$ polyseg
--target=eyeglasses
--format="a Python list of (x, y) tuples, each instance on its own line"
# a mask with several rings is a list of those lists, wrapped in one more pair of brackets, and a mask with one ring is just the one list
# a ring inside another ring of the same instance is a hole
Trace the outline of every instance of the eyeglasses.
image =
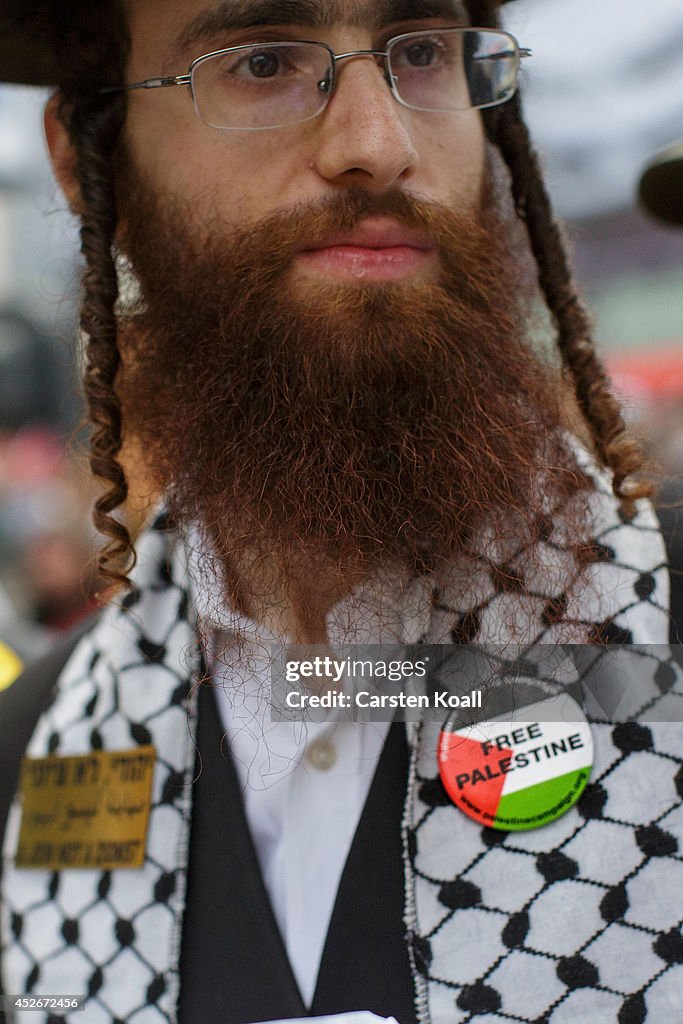
[(520, 59), (531, 56), (510, 33), (492, 29), (448, 28), (402, 34), (389, 40), (383, 51), (361, 50), (336, 55), (326, 44), (310, 41), (273, 42), (234, 46), (195, 58), (185, 75), (155, 78), (99, 91), (104, 93), (187, 85), (198, 115), (205, 124), (216, 129), (249, 131), (272, 129), (301, 124), (320, 115), (336, 90), (338, 62), (353, 58), (374, 59), (395, 99), (406, 108), (431, 112), (454, 112), (492, 107), (510, 100), (518, 86)]

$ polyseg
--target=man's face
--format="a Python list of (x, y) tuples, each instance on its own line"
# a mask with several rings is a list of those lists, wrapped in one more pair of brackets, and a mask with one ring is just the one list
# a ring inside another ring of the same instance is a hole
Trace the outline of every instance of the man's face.
[[(202, 523), (229, 579), (235, 579), (236, 553), (259, 554), (288, 574), (292, 565), (365, 573), (390, 558), (425, 568), (475, 546), (486, 529), (516, 531), (520, 520), (532, 529), (542, 504), (537, 483), (547, 457), (555, 486), (567, 462), (549, 439), (559, 422), (558, 389), (527, 344), (524, 294), (514, 256), (506, 247), (510, 226), (494, 201), (480, 116), (473, 110), (442, 115), (399, 106), (373, 58), (342, 61), (336, 91), (320, 116), (292, 127), (259, 131), (219, 131), (199, 121), (186, 88), (132, 92), (120, 168), (121, 240), (140, 281), (144, 301), (122, 325), (124, 429), (138, 436), (155, 479), (177, 519)], [(457, 8), (410, 0), (319, 0), (267, 3), (258, 0), (229, 0), (223, 8), (204, 8), (199, 0), (131, 0), (132, 54), (128, 81), (184, 73), (193, 58), (230, 45), (301, 39), (329, 44), (336, 53), (383, 48), (393, 35), (462, 23)], [(285, 12), (297, 20), (280, 26)]]
[[(431, 113), (404, 108), (394, 99), (374, 58), (360, 57), (340, 62), (336, 89), (323, 113), (305, 123), (260, 131), (218, 130), (199, 120), (186, 87), (130, 92), (125, 144), (128, 162), (151, 192), (172, 201), (180, 198), (193, 212), (194, 229), (199, 236), (217, 223), (249, 228), (276, 212), (322, 202), (356, 187), (378, 196), (396, 189), (465, 214), (476, 209), (484, 174), (484, 136), (479, 112)], [(357, 50), (383, 50), (389, 38), (409, 31), (467, 24), (459, 0), (243, 0), (127, 0), (132, 47), (126, 80), (183, 74), (195, 58), (218, 49), (263, 41), (309, 40), (326, 43), (336, 54)], [(427, 238), (398, 227), (391, 217), (369, 217), (350, 237), (298, 255), (290, 269), (294, 285), (299, 291), (327, 281), (359, 282), (429, 279), (437, 273), (437, 260)]]

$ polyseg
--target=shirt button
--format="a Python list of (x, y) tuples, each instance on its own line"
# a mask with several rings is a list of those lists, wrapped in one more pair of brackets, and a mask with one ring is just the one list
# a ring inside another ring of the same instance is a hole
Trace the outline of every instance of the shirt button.
[(307, 749), (306, 756), (312, 767), (319, 771), (328, 771), (333, 767), (336, 761), (336, 751), (334, 746), (329, 739), (321, 739), (312, 742)]

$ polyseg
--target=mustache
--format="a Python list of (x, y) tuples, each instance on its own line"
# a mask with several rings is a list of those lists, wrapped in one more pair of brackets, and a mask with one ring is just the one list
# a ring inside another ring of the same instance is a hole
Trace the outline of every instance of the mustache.
[(254, 243), (261, 240), (263, 244), (254, 253), (259, 265), (263, 264), (264, 255), (269, 256), (275, 266), (289, 261), (301, 248), (321, 244), (331, 236), (349, 233), (357, 229), (363, 220), (370, 218), (387, 217), (408, 228), (420, 230), (428, 235), (438, 248), (447, 248), (472, 229), (472, 216), (466, 218), (437, 203), (425, 201), (398, 189), (382, 194), (373, 194), (356, 187), (344, 193), (325, 198), (315, 202), (298, 204), (286, 210), (277, 211), (254, 227), (245, 229), (242, 234), (251, 238)]
[[(212, 253), (214, 265), (220, 268), (226, 285), (243, 287), (242, 298), (264, 294), (282, 284), (298, 252), (324, 244), (329, 239), (354, 232), (369, 218), (389, 218), (400, 226), (421, 233), (434, 246), (441, 270), (440, 286), (453, 295), (458, 294), (476, 308), (487, 309), (493, 287), (491, 269), (497, 262), (490, 245), (493, 215), (483, 202), (478, 210), (464, 215), (436, 202), (423, 200), (400, 189), (376, 195), (359, 187), (312, 202), (303, 202), (275, 212), (253, 225), (213, 225), (209, 237), (196, 239), (194, 257), (198, 266), (206, 261), (207, 253)], [(153, 275), (144, 282), (155, 293), (159, 283)], [(173, 246), (174, 238), (160, 239), (158, 249)], [(174, 304), (175, 296), (166, 291), (166, 303)]]

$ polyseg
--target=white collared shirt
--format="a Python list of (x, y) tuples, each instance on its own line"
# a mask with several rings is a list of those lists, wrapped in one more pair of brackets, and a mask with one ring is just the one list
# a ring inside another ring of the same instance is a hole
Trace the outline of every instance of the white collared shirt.
[[(242, 788), (247, 819), (272, 908), (305, 1005), (312, 1003), (321, 957), (342, 873), (389, 728), (389, 721), (271, 722), (270, 685), (273, 643), (284, 642), (243, 616), (232, 613), (221, 627), (218, 644), (210, 667), (217, 687), (219, 711)], [(429, 616), (432, 586), (425, 580), (400, 581), (384, 574), (338, 604), (327, 616), (327, 629), (331, 650), (344, 644), (401, 645), (414, 642)]]

